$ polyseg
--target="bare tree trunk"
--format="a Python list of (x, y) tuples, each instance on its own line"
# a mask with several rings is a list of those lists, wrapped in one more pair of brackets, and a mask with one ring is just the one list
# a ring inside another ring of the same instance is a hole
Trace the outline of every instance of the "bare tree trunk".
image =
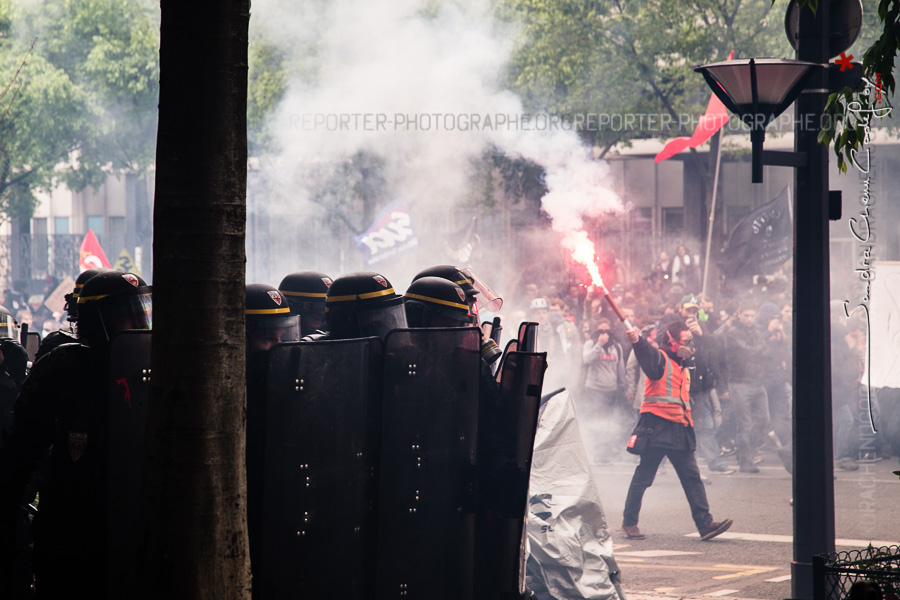
[(201, 1), (161, 0), (160, 100), (154, 221), (154, 320), (151, 395), (144, 502), (146, 532), (142, 593), (149, 599), (249, 599), (250, 576), (246, 525), (244, 325), (243, 304), (245, 269), (246, 179), (247, 149), (246, 124), (249, 0)]

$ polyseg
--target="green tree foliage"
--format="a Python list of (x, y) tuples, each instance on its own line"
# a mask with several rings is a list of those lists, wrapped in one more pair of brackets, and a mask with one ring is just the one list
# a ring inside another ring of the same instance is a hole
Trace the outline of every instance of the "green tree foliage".
[(0, 1), (0, 80), (4, 89), (0, 104), (0, 216), (30, 218), (35, 204), (34, 192), (62, 183), (75, 190), (100, 183), (105, 169), (143, 172), (154, 162), (159, 72), (158, 63), (158, 6), (147, 0), (43, 0), (39, 2)]
[(709, 89), (692, 68), (698, 64), (724, 60), (732, 49), (736, 57), (788, 56), (791, 50), (783, 31), (782, 14), (765, 0), (501, 0), (501, 11), (506, 19), (521, 23), (520, 41), (509, 71), (510, 87), (521, 94), (530, 108), (573, 119), (577, 114), (657, 115), (656, 124), (635, 122), (634, 127), (594, 126), (581, 132), (585, 140), (604, 148), (639, 137), (667, 137), (692, 133), (691, 126), (682, 115), (702, 115), (709, 97)]

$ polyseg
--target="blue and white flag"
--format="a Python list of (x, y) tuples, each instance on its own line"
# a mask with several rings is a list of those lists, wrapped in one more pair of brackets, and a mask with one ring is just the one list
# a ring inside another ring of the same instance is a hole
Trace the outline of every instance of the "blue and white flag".
[(397, 199), (389, 204), (378, 214), (373, 223), (367, 231), (355, 239), (358, 248), (365, 258), (368, 265), (372, 265), (411, 249), (417, 246), (418, 240), (413, 230), (408, 201), (401, 199)]

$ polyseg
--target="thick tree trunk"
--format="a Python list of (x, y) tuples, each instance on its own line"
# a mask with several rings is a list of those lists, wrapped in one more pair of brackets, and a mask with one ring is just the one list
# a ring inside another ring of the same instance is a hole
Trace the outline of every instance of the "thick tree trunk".
[(250, 576), (246, 526), (244, 326), (243, 305), (245, 266), (246, 180), (247, 145), (246, 122), (249, 0), (199, 1), (162, 0), (160, 67), (161, 78), (154, 223), (154, 321), (150, 415), (145, 490), (146, 540), (142, 591), (147, 598), (228, 600), (249, 598)]

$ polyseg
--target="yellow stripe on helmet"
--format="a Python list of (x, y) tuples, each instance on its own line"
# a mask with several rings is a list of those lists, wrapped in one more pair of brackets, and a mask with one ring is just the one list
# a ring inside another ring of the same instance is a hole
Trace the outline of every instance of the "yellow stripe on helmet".
[(468, 311), (469, 307), (465, 304), (456, 303), (435, 298), (420, 295), (416, 294), (406, 293), (404, 297), (420, 300), (427, 302), (439, 304)]
[(385, 290), (361, 294), (356, 294), (341, 296), (336, 296), (326, 297), (326, 303), (330, 303), (369, 299), (384, 296), (395, 293), (393, 288), (389, 288)]
[(279, 290), (283, 295), (290, 296), (308, 297), (315, 298), (326, 298), (326, 293), (297, 292)]
[(246, 315), (262, 315), (281, 314), (290, 313), (290, 308), (284, 307), (285, 308), (269, 309), (246, 309), (245, 312)]
[(105, 298), (109, 296), (109, 294), (101, 294), (103, 295), (89, 296), (88, 297), (82, 296), (78, 296), (78, 304), (84, 304), (90, 301), (99, 300)]

